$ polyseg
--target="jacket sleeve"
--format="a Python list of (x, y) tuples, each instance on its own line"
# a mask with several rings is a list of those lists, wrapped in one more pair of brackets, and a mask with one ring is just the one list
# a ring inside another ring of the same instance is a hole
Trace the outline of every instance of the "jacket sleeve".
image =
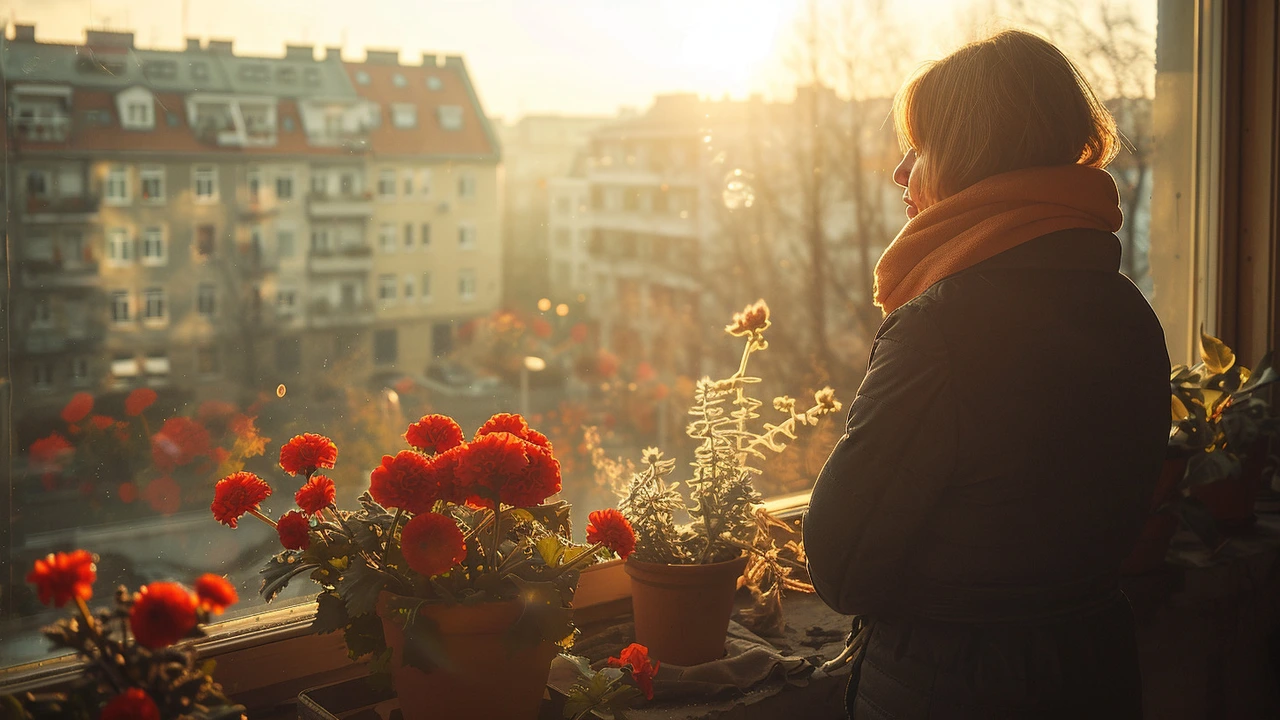
[(907, 561), (928, 518), (936, 509), (943, 487), (951, 473), (956, 452), (956, 410), (946, 345), (932, 325), (925, 308), (909, 304), (887, 318), (873, 346), (868, 371), (849, 412), (846, 434), (837, 444), (818, 477), (802, 527), (811, 578), (819, 596), (832, 608), (844, 614), (876, 615), (900, 605), (908, 585)]

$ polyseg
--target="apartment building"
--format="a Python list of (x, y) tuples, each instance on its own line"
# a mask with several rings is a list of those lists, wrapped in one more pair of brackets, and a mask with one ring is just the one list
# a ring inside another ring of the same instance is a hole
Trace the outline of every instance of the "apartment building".
[[(254, 393), (282, 382), (331, 373), (342, 358), (365, 359), (343, 367), (342, 383), (371, 373), (388, 333), (435, 336), (435, 349), (447, 348), (451, 323), (496, 308), (500, 259), (497, 166), (498, 151), (460, 58), (428, 59), (428, 66), (400, 69), (418, 80), (411, 90), (388, 73), (387, 86), (406, 91), (395, 97), (377, 95), (362, 79), (378, 74), (384, 56), (372, 52), (367, 63), (344, 63), (337, 48), (289, 46), (282, 57), (237, 57), (230, 42), (189, 40), (183, 50), (137, 49), (131, 32), (88, 31), (83, 45), (37, 42), (34, 26), (17, 26), (0, 63), (8, 95), (10, 159), (6, 184), (13, 271), (12, 312), (14, 403), (27, 418), (51, 417), (76, 390), (117, 395), (144, 384), (183, 400)], [(442, 209), (441, 196), (407, 211), (378, 192), (388, 162), (399, 176), (413, 167), (416, 188), (432, 186), (422, 172), (467, 189), (455, 214)], [(448, 220), (439, 232), (462, 233), (467, 243), (440, 244), (407, 265), (404, 251), (374, 242), (384, 225), (414, 223), (414, 244), (422, 243), (425, 223)], [(375, 303), (381, 273), (391, 270), (437, 286), (424, 303), (391, 308)], [(406, 102), (432, 126), (432, 142), (396, 144)], [(414, 350), (413, 363), (379, 362), (379, 366), (421, 373), (430, 353)], [(443, 127), (457, 117), (482, 139), (469, 144)]]

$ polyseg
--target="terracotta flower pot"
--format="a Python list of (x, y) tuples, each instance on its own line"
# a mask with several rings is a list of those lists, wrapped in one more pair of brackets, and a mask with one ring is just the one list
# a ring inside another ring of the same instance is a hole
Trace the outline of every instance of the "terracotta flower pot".
[(623, 560), (617, 559), (589, 566), (582, 571), (573, 599), (573, 607), (577, 610), (620, 600), (631, 596), (631, 581), (625, 569)]
[(725, 641), (738, 579), (745, 567), (748, 558), (743, 556), (729, 561), (703, 565), (674, 565), (651, 563), (628, 559), (624, 566), (631, 579), (636, 641), (649, 649), (651, 657), (663, 662), (684, 666), (695, 665), (721, 658), (725, 653)]
[(1168, 458), (1165, 462), (1153, 492), (1150, 515), (1134, 548), (1121, 567), (1122, 574), (1137, 575), (1153, 572), (1163, 567), (1170, 541), (1177, 530), (1179, 522), (1176, 516), (1169, 512), (1154, 512), (1173, 498), (1177, 491), (1177, 487), (1184, 475), (1187, 463), (1186, 458)]
[(1254, 443), (1242, 458), (1241, 471), (1238, 475), (1191, 488), (1191, 494), (1204, 504), (1217, 523), (1221, 533), (1228, 535), (1246, 530), (1255, 524), (1254, 505), (1262, 489), (1261, 477), (1266, 461), (1268, 444), (1265, 438)]
[(402, 627), (385, 606), (391, 594), (383, 592), (377, 605), (387, 644), (392, 650), (392, 678), (405, 720), (427, 720), (445, 718), (466, 718), (478, 720), (532, 720), (538, 716), (551, 662), (557, 651), (553, 642), (545, 642), (535, 647), (510, 650), (506, 642), (506, 633), (523, 611), (521, 601), (488, 603), (472, 606), (428, 604), (419, 608), (420, 615), (434, 620), (440, 628), (444, 654), (452, 663), (449, 669), (439, 668), (426, 672), (402, 664), (405, 639)]

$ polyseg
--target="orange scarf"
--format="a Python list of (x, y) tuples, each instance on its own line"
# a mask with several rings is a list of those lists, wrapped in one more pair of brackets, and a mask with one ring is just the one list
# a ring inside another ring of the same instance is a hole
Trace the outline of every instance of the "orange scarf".
[(1080, 165), (1067, 165), (1024, 169), (991, 176), (925, 209), (909, 220), (881, 257), (875, 269), (874, 303), (887, 314), (917, 297), (938, 281), (1030, 240), (1060, 230), (1088, 227), (1115, 233), (1123, 221), (1116, 184), (1106, 170)]

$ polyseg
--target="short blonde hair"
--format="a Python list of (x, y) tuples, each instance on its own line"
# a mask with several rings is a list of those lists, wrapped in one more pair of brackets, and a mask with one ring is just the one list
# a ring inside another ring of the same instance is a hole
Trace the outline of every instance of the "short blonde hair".
[(987, 177), (1004, 172), (1030, 167), (1077, 164), (1103, 168), (1118, 155), (1120, 141), (1113, 116), (1098, 99), (1078, 68), (1053, 44), (1028, 32), (1008, 29), (982, 41), (970, 43), (943, 59), (924, 67), (903, 86), (894, 100), (894, 124), (903, 150), (914, 149), (921, 159), (922, 187), (936, 202)]

